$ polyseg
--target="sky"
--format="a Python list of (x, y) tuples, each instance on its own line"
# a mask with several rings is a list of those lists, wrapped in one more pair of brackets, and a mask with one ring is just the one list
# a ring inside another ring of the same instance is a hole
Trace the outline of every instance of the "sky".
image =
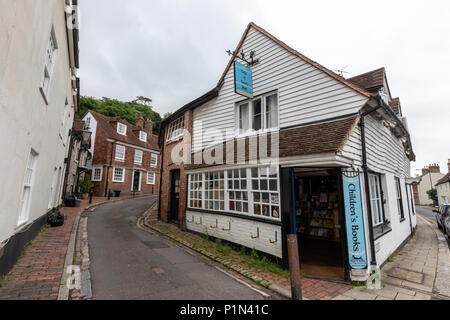
[(114, 98), (129, 101), (140, 95), (152, 98), (154, 109), (162, 115), (174, 111), (215, 87), (229, 60), (226, 50), (235, 49), (248, 23), (252, 21), (296, 50), (332, 70), (345, 70), (344, 77), (350, 77), (385, 66), (392, 97), (400, 97), (403, 111), (407, 118), (417, 160), (412, 165), (411, 176), (418, 174), (420, 169), (431, 163), (439, 163), (443, 173), (448, 173), (447, 162), (450, 157), (450, 105), (447, 95), (450, 89), (450, 2), (446, 0), (411, 1), (354, 1), (347, 0), (283, 1), (248, 0), (244, 1), (187, 0), (80, 0), (80, 71), (82, 95)]

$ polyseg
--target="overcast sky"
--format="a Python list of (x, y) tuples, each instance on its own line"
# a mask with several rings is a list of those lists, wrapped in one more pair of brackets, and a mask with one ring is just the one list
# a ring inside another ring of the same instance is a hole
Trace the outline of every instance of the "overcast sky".
[(97, 97), (109, 97), (129, 101), (140, 94), (153, 99), (154, 109), (160, 113), (172, 112), (214, 87), (219, 79), (229, 59), (225, 51), (229, 49), (234, 50), (248, 23), (252, 21), (295, 49), (332, 70), (346, 68), (346, 78), (385, 66), (392, 95), (401, 99), (403, 113), (407, 116), (417, 160), (413, 165), (412, 175), (425, 165), (436, 162), (440, 164), (442, 172), (447, 173), (447, 161), (450, 157), (450, 115), (448, 94), (450, 90), (450, 2), (446, 0), (412, 1), (332, 1), (270, 1), (252, 0), (240, 1), (186, 0), (182, 1), (162, 0), (80, 0), (81, 22), (81, 34), (80, 38), (82, 94)]

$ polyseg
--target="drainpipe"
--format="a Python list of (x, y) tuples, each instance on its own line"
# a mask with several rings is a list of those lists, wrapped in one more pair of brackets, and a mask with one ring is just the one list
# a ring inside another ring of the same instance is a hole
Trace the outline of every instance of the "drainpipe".
[(165, 127), (161, 128), (160, 129), (160, 137), (162, 134), (163, 139), (162, 140), (161, 157), (160, 162), (160, 176), (159, 187), (158, 206), (158, 219), (161, 219), (161, 204), (162, 184), (162, 178), (163, 170), (164, 158), (164, 154), (165, 138), (164, 140), (165, 134)]
[(374, 112), (382, 107), (382, 105), (379, 100), (382, 98), (378, 96), (378, 103), (377, 107), (371, 109), (365, 112), (359, 112), (360, 120), (361, 135), (362, 153), (362, 163), (364, 178), (365, 192), (367, 213), (368, 213), (369, 238), (370, 238), (371, 259), (370, 263), (372, 267), (377, 265), (376, 259), (375, 244), (373, 229), (373, 223), (372, 219), (370, 198), (369, 179), (367, 159), (366, 139), (365, 128), (365, 117), (373, 112)]
[[(64, 176), (63, 188), (62, 197), (62, 201), (64, 202), (66, 197), (67, 191), (68, 175), (69, 175), (71, 160), (73, 146), (74, 142), (73, 125), (72, 123), (72, 129), (69, 130), (70, 139), (68, 155), (66, 159), (67, 163), (66, 164), (66, 170)], [(75, 115), (74, 118), (75, 120)]]

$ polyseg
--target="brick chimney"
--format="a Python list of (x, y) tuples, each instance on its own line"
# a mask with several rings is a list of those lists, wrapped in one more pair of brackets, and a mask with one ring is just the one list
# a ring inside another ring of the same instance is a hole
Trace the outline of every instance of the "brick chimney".
[(430, 172), (433, 173), (440, 173), (440, 168), (439, 164), (433, 163), (435, 164), (431, 164), (429, 167)]
[(153, 130), (153, 123), (151, 119), (148, 119), (145, 124), (145, 131), (150, 134), (152, 134)]
[(144, 127), (144, 119), (142, 115), (138, 115), (140, 116), (138, 117), (136, 123), (137, 127), (141, 128), (142, 130)]

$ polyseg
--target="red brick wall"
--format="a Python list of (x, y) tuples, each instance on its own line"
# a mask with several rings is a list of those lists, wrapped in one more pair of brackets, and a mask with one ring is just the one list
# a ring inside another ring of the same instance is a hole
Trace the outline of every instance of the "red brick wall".
[[(185, 223), (186, 203), (187, 195), (187, 178), (184, 169), (184, 164), (178, 165), (174, 164), (171, 157), (173, 149), (177, 147), (180, 147), (184, 144), (188, 144), (189, 155), (190, 153), (191, 144), (189, 137), (192, 133), (192, 111), (186, 111), (184, 120), (185, 128), (185, 133), (184, 137), (178, 140), (167, 143), (165, 138), (164, 141), (164, 161), (162, 168), (162, 182), (160, 206), (161, 219), (166, 222), (169, 222), (170, 218), (171, 204), (171, 171), (179, 169), (180, 171), (180, 194), (178, 215), (178, 219), (180, 228), (184, 229), (186, 228)], [(164, 131), (166, 136), (167, 134), (168, 124), (166, 126)]]
[[(141, 189), (139, 194), (158, 194), (159, 190), (160, 176), (160, 162), (161, 156), (158, 154), (158, 164), (157, 168), (150, 167), (151, 152), (147, 151), (143, 151), (143, 159), (141, 165), (134, 163), (135, 148), (123, 144), (119, 142), (115, 143), (107, 141), (107, 138), (103, 131), (100, 127), (97, 131), (96, 136), (93, 160), (93, 167), (103, 167), (102, 177), (102, 181), (98, 182), (94, 182), (94, 196), (105, 196), (105, 189), (113, 191), (117, 190), (121, 191), (121, 195), (128, 195), (132, 194), (132, 186), (133, 172), (138, 169), (141, 173)], [(125, 179), (123, 183), (115, 182), (112, 181), (114, 167), (125, 168)], [(115, 150), (117, 144), (125, 146), (125, 161), (115, 161)], [(155, 185), (147, 185), (147, 171), (155, 172)]]

